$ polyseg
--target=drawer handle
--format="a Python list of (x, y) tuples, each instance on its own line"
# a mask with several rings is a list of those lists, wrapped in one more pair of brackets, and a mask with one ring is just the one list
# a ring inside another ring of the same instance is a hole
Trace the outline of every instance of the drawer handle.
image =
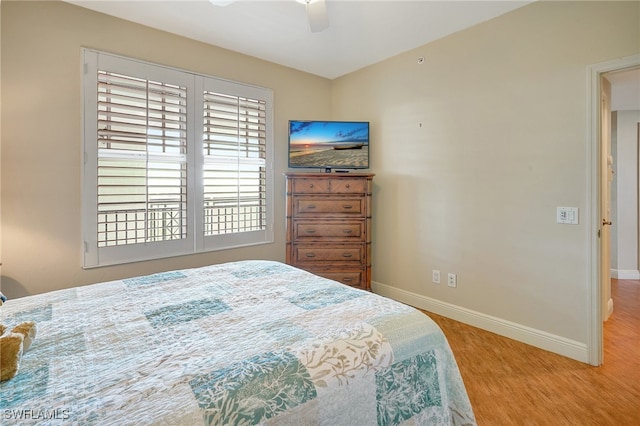
[(343, 233), (346, 234), (352, 234), (352, 230), (350, 229), (343, 229)]
[(344, 282), (351, 282), (354, 280), (351, 278), (344, 277), (342, 280)]
[(343, 209), (348, 210), (348, 209), (352, 209), (353, 207), (353, 205), (343, 205)]
[(315, 253), (307, 253), (306, 256), (308, 258), (313, 258), (315, 257)]
[(346, 184), (345, 186), (347, 189), (350, 188), (350, 184)]
[(307, 208), (310, 209), (316, 209), (316, 205), (308, 205)]
[(314, 229), (307, 229), (306, 232), (308, 234), (313, 234), (317, 231)]
[(310, 188), (314, 188), (314, 184), (310, 184), (309, 187)]
[(342, 257), (343, 256), (345, 258), (351, 258), (352, 256), (352, 254), (350, 253), (343, 253)]

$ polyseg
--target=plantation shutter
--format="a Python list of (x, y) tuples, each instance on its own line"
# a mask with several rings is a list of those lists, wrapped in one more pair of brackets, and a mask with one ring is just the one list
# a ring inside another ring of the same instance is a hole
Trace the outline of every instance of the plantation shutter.
[(83, 48), (83, 164), (82, 195), (83, 267), (88, 268), (269, 243), (273, 242), (273, 95), (272, 90)]
[(264, 231), (267, 227), (267, 183), (266, 160), (267, 133), (266, 102), (263, 100), (208, 91), (204, 91), (203, 168), (204, 192), (204, 235), (209, 236), (257, 231)]
[(105, 71), (98, 70), (97, 185), (97, 219), (98, 247), (105, 247), (182, 239), (187, 237), (187, 119), (186, 87)]

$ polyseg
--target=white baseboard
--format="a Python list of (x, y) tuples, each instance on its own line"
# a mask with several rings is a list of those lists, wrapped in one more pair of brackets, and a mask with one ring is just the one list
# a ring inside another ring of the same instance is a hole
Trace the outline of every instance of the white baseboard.
[(640, 271), (638, 270), (623, 270), (611, 269), (611, 278), (631, 280), (640, 280)]
[(525, 326), (445, 302), (376, 282), (372, 282), (372, 290), (376, 293), (415, 307), (488, 331), (558, 354), (583, 362), (588, 364), (588, 350), (586, 344)]

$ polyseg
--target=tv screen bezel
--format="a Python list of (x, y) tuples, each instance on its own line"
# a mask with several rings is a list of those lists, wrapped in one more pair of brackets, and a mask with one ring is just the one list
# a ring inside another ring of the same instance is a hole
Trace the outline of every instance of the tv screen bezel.
[[(369, 169), (371, 156), (370, 150), (371, 138), (371, 130), (370, 121), (348, 120), (303, 120), (289, 119), (288, 124), (287, 151), (288, 167), (295, 169), (322, 169), (326, 171), (331, 170), (360, 170)], [(292, 155), (291, 130), (292, 123), (326, 123), (330, 124), (332, 123), (347, 124), (351, 123), (356, 124), (362, 124), (367, 126), (367, 140), (366, 144), (367, 148), (366, 166), (331, 164), (321, 164), (307, 165), (291, 164)]]

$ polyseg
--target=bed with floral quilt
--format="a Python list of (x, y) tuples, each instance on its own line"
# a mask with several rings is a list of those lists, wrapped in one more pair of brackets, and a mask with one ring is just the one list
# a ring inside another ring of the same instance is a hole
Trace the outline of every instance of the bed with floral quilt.
[(352, 288), (278, 262), (250, 260), (161, 273), (51, 292), (7, 301), (0, 310), (0, 322), (8, 324), (36, 320), (39, 332), (29, 351), (23, 356), (19, 372), (13, 379), (0, 383), (0, 424), (149, 425), (388, 425), (475, 424), (473, 412), (454, 357), (442, 332), (428, 316), (412, 308), (375, 294)]

